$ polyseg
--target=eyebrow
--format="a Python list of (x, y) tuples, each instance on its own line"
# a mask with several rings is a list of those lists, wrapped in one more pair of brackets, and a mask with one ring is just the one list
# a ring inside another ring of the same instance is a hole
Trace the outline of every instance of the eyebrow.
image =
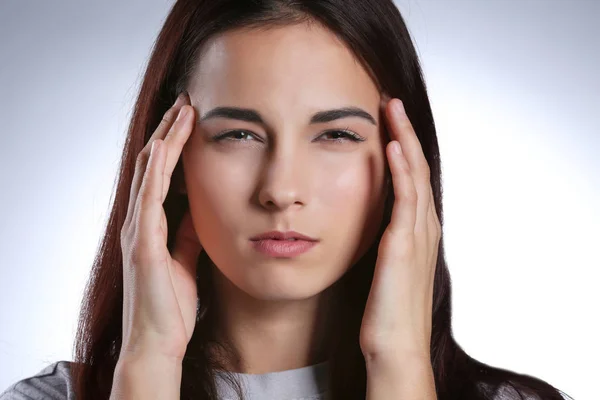
[[(238, 120), (266, 125), (259, 112), (253, 109), (234, 107), (216, 107), (208, 112), (198, 120), (200, 122), (219, 117)], [(362, 109), (357, 107), (343, 107), (341, 108), (320, 111), (314, 114), (310, 119), (309, 124), (325, 123), (344, 118), (351, 117), (361, 117), (377, 127), (377, 122), (369, 113)]]

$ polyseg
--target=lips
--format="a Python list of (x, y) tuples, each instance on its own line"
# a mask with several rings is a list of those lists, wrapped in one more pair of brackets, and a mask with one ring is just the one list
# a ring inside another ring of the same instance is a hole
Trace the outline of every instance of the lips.
[(253, 248), (264, 255), (271, 257), (282, 258), (290, 258), (298, 256), (308, 251), (317, 245), (317, 241), (311, 241), (299, 239), (298, 240), (292, 239), (278, 240), (280, 239), (262, 239), (251, 241)]
[(298, 256), (308, 251), (316, 245), (319, 240), (303, 234), (293, 231), (284, 232), (278, 231), (269, 231), (255, 236), (250, 239), (254, 249), (261, 253), (270, 257), (283, 258), (290, 258)]
[(266, 232), (255, 236), (250, 239), (254, 241), (265, 240), (278, 240), (287, 241), (302, 240), (312, 242), (316, 242), (318, 240), (309, 236), (293, 231), (284, 232), (278, 231), (269, 231), (271, 232)]

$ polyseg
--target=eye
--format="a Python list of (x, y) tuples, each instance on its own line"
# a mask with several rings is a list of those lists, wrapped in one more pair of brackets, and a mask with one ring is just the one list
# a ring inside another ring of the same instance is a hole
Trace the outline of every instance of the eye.
[[(341, 130), (333, 130), (327, 131), (319, 137), (328, 136), (332, 137), (332, 139), (326, 139), (325, 142), (339, 142), (341, 143), (350, 141), (351, 142), (364, 142), (366, 139), (355, 133), (346, 129)], [(253, 141), (257, 139), (248, 131), (242, 130), (232, 130), (221, 134), (219, 134), (212, 139), (215, 141), (229, 140), (234, 141)]]
[[(248, 141), (248, 138), (252, 138), (252, 134), (250, 132), (243, 130), (233, 130), (220, 134), (216, 135), (213, 139), (215, 141), (219, 141), (227, 139), (227, 140), (238, 141)], [(251, 139), (254, 140), (256, 139)]]
[(330, 136), (334, 139), (324, 140), (327, 142), (345, 142), (349, 141), (354, 142), (362, 142), (366, 140), (366, 139), (355, 133), (346, 129), (340, 130), (332, 130), (328, 131), (320, 136)]

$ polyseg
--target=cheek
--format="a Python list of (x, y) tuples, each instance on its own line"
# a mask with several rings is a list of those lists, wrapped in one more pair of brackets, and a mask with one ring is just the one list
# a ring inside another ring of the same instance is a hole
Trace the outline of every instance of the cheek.
[(211, 242), (219, 243), (219, 241), (231, 239), (235, 234), (235, 228), (239, 225), (239, 221), (243, 219), (244, 207), (249, 195), (250, 185), (252, 181), (249, 176), (252, 172), (247, 169), (247, 164), (234, 162), (230, 159), (225, 157), (213, 157), (208, 153), (196, 156), (192, 162), (186, 165), (186, 184), (190, 206), (195, 220), (195, 225), (200, 239), (206, 247)]
[(373, 168), (369, 168), (368, 163), (363, 160), (354, 160), (354, 162), (350, 162), (322, 169), (319, 180), (320, 184), (317, 193), (319, 193), (319, 201), (328, 211), (339, 216), (345, 215), (350, 219), (354, 220), (367, 212), (370, 207), (370, 203), (375, 199), (374, 193), (377, 192), (378, 173)]
[(373, 156), (351, 163), (345, 163), (343, 168), (333, 168), (325, 170), (320, 182), (319, 195), (319, 201), (323, 207), (324, 221), (328, 221), (328, 228), (329, 236), (336, 239), (333, 243), (332, 253), (345, 265), (353, 265), (373, 242), (381, 222), (381, 214), (383, 203), (384, 166), (382, 159)]
[(369, 220), (370, 201), (373, 190), (373, 180), (365, 166), (358, 163), (348, 164), (342, 169), (325, 169), (321, 176), (320, 185), (318, 189), (319, 203), (322, 207), (322, 213), (323, 222), (327, 221), (327, 230), (331, 238), (337, 238), (332, 253), (340, 254), (343, 248), (349, 249), (358, 247)]

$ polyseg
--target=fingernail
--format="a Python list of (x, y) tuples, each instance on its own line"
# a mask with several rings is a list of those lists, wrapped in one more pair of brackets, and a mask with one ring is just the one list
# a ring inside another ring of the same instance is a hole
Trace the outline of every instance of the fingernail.
[(401, 150), (400, 144), (398, 142), (394, 141), (392, 143), (392, 149), (396, 154), (400, 154)]
[(176, 121), (180, 121), (178, 120), (185, 118), (186, 115), (188, 111), (188, 107), (185, 107), (181, 108), (177, 117)]
[(176, 101), (174, 104), (175, 107), (183, 105), (186, 94), (187, 93), (183, 92), (181, 93), (180, 93), (176, 100)]
[(383, 93), (381, 97), (380, 107), (385, 108), (388, 103), (391, 99), (391, 97), (385, 93)]
[(395, 102), (394, 107), (394, 108), (399, 115), (403, 115), (405, 114), (405, 110), (402, 101), (398, 99), (399, 100)]

